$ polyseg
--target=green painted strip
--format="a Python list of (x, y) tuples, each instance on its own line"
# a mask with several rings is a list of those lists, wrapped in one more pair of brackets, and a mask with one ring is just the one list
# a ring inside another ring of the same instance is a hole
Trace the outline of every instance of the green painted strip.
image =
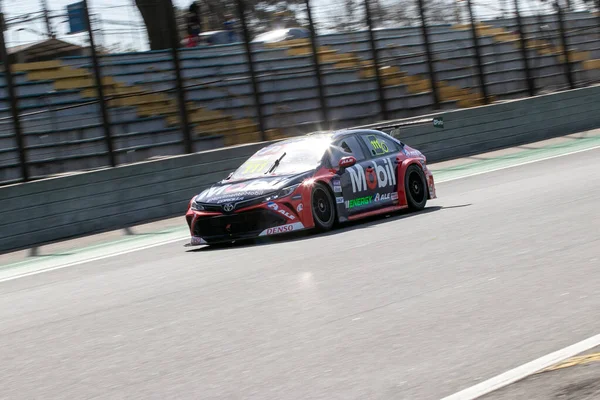
[(441, 182), (451, 179), (455, 179), (459, 177), (507, 167), (537, 160), (545, 158), (591, 148), (600, 145), (600, 135), (583, 138), (569, 139), (565, 142), (546, 146), (541, 148), (524, 150), (520, 152), (478, 161), (447, 168), (439, 169), (432, 168), (436, 181)]
[(0, 270), (5, 270), (37, 262), (44, 261), (51, 257), (58, 257), (56, 258), (71, 256), (106, 247), (111, 247), (117, 244), (130, 243), (135, 243), (142, 240), (146, 240), (150, 237), (155, 237), (172, 233), (181, 233), (188, 232), (188, 228), (185, 226), (167, 229), (154, 232), (145, 233), (137, 235), (133, 235), (118, 239), (99, 243), (92, 245), (79, 248), (69, 249), (61, 252), (40, 256), (34, 256), (30, 259), (25, 260), (1, 266), (0, 265)]

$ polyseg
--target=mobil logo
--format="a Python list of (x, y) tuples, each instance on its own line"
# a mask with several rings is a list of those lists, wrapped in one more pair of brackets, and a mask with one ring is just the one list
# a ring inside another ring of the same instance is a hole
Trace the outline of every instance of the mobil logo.
[(353, 193), (359, 193), (369, 190), (373, 191), (379, 188), (383, 188), (396, 185), (396, 177), (391, 159), (385, 158), (383, 160), (373, 161), (366, 164), (358, 164), (348, 169), (350, 175), (352, 186)]

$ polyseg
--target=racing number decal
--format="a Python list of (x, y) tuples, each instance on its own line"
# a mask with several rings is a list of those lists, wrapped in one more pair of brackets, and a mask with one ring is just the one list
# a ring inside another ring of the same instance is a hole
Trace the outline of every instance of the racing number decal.
[(374, 135), (370, 135), (368, 136), (367, 137), (367, 141), (371, 148), (371, 150), (373, 154), (378, 156), (386, 154), (390, 152), (390, 150), (386, 142), (382, 139)]
[(252, 160), (246, 163), (246, 164), (243, 171), (242, 170), (242, 175), (252, 174), (255, 173), (260, 172), (267, 169), (268, 165), (269, 165), (268, 160), (264, 159), (266, 160)]

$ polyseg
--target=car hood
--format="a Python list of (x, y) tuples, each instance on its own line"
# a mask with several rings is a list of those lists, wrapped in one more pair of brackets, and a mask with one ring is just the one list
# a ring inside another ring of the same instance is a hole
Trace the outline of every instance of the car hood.
[(264, 196), (290, 186), (301, 183), (303, 180), (312, 175), (312, 172), (292, 175), (266, 177), (244, 180), (238, 180), (233, 182), (226, 180), (217, 183), (200, 193), (195, 199), (196, 202), (206, 204), (238, 203), (255, 198)]

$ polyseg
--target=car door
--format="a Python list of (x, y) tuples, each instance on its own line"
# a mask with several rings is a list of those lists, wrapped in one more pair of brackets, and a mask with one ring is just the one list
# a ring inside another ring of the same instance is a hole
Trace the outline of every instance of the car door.
[(365, 169), (365, 173), (367, 184), (373, 192), (373, 204), (374, 208), (381, 208), (398, 204), (398, 173), (399, 163), (397, 157), (399, 153), (400, 149), (398, 144), (383, 135), (373, 132), (365, 132), (359, 134), (360, 141), (368, 153), (370, 158), (366, 163)]
[(333, 168), (338, 168), (338, 162), (342, 157), (353, 156), (356, 160), (356, 165), (347, 168), (336, 177), (332, 182), (338, 206), (343, 205), (343, 214), (349, 216), (374, 209), (376, 206), (373, 201), (377, 193), (371, 182), (368, 179), (367, 173), (369, 168), (372, 164), (370, 158), (365, 152), (366, 148), (360, 144), (360, 137), (353, 135), (348, 135), (337, 140), (332, 144), (331, 161)]

